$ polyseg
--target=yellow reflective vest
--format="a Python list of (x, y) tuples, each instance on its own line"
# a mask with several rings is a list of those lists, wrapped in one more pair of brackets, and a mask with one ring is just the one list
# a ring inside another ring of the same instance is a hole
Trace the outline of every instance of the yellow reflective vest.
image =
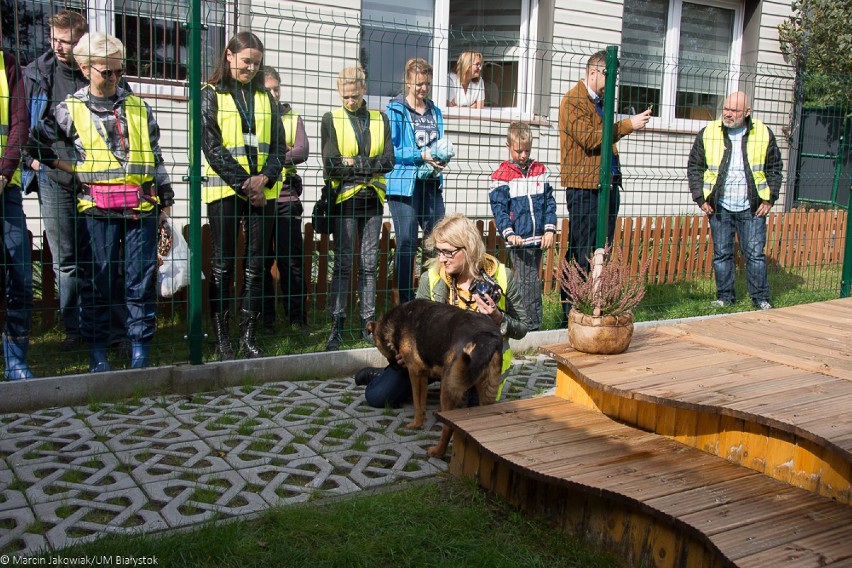
[[(6, 146), (10, 132), (10, 101), (11, 95), (6, 75), (5, 58), (1, 51), (0, 54), (0, 154)], [(19, 167), (8, 182), (9, 186), (21, 186), (21, 171)]]
[[(281, 117), (285, 133), (285, 141), (288, 148), (292, 148), (295, 142), (299, 116), (296, 112), (291, 111)], [(280, 193), (283, 185), (283, 181), (296, 175), (298, 171), (295, 164), (285, 164), (280, 179), (274, 184), (274, 198), (281, 194)]]
[[(767, 182), (765, 171), (765, 162), (770, 142), (770, 135), (768, 127), (760, 120), (751, 120), (751, 127), (746, 136), (746, 155), (753, 177), (758, 196), (762, 201), (770, 201), (770, 189)], [(725, 153), (725, 136), (722, 120), (717, 120), (712, 122), (705, 128), (702, 139), (704, 147), (706, 167), (703, 178), (703, 194), (706, 201), (718, 183), (721, 163)]]
[[(85, 161), (75, 165), (75, 175), (84, 184), (127, 185), (149, 186), (154, 182), (155, 166), (155, 157), (151, 146), (147, 110), (143, 99), (129, 94), (123, 103), (127, 125), (127, 159), (125, 163), (120, 162), (109, 148), (107, 142), (96, 126), (94, 117), (84, 102), (74, 97), (68, 97), (65, 102), (81, 143), (85, 151)], [(78, 199), (78, 213), (96, 206), (94, 202), (89, 199)], [(151, 211), (156, 205), (143, 199), (135, 210), (140, 211)], [(156, 195), (152, 195), (152, 200), (157, 201)]]
[[(217, 120), (222, 136), (222, 144), (246, 172), (251, 173), (246, 148), (241, 115), (230, 92), (217, 92)], [(266, 91), (259, 91), (254, 92), (253, 101), (255, 128), (258, 143), (257, 152), (257, 170), (261, 171), (266, 164), (271, 144), (272, 120), (272, 111), (269, 96)], [(207, 178), (202, 194), (203, 201), (207, 204), (235, 195), (244, 200), (249, 198), (241, 191), (237, 191), (226, 183), (204, 158), (204, 174)], [(267, 199), (273, 199), (278, 196), (274, 186), (263, 190)], [(202, 88), (216, 88), (212, 85), (208, 84)]]
[[(438, 283), (444, 281), (437, 267), (434, 266), (429, 268), (428, 272), (430, 296), (431, 301), (440, 301), (436, 294), (436, 288)], [(508, 339), (504, 336), (503, 343), (501, 373), (505, 373), (511, 367), (512, 357), (512, 351), (509, 345)], [(504, 291), (508, 289), (508, 276), (506, 266), (502, 263), (498, 262), (496, 271), (493, 277)], [(505, 312), (507, 304), (506, 295), (504, 292), (497, 305), (501, 311)], [(505, 384), (505, 376), (498, 389), (496, 400), (500, 400), (502, 395), (502, 391)]]
[[(359, 153), (359, 143), (353, 126), (345, 108), (341, 107), (331, 112), (335, 129), (338, 148), (341, 157), (356, 157)], [(371, 141), (369, 157), (375, 157), (381, 155), (384, 151), (384, 121), (380, 112), (370, 110), (369, 128)], [(383, 206), (385, 201), (386, 181), (383, 174), (375, 174), (369, 183), (358, 184), (337, 195), (336, 203), (340, 203), (352, 197), (366, 187), (373, 186)], [(327, 180), (334, 194), (342, 184), (339, 179)]]

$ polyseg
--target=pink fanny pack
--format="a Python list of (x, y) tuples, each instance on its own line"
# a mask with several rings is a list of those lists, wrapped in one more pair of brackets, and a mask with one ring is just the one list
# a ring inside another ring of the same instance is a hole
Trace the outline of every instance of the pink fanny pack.
[(139, 207), (141, 201), (143, 188), (137, 185), (121, 184), (110, 185), (108, 184), (94, 184), (88, 186), (90, 194), (93, 198), (97, 207), (104, 209), (120, 209), (135, 208)]

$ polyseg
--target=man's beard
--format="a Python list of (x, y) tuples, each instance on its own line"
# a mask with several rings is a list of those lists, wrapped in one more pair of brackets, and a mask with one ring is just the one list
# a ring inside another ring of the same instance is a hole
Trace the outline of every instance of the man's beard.
[(738, 119), (734, 119), (730, 124), (723, 118), (723, 123), (727, 128), (736, 129), (741, 127), (744, 125), (746, 117), (744, 116)]

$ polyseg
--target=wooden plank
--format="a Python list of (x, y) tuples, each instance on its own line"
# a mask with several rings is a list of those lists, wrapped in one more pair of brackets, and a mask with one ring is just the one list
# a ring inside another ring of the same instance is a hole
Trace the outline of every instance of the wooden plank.
[(737, 559), (739, 565), (748, 566), (811, 568), (820, 568), (828, 566), (852, 566), (852, 557), (847, 544), (852, 533), (852, 527), (848, 526), (824, 532), (819, 532), (790, 540), (783, 545), (769, 548), (748, 556), (741, 557)]

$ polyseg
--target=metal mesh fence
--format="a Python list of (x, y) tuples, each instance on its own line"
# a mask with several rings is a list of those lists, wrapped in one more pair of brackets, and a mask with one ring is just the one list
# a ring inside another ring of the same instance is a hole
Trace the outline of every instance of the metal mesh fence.
[[(366, 106), (384, 112), (392, 99), (406, 95), (405, 62), (418, 56), (432, 64), (430, 96), (442, 113), (442, 137), (451, 141), (455, 152), (430, 196), (441, 199), (446, 212), (461, 212), (477, 221), (490, 254), (511, 265), (507, 244), (495, 224), (489, 200), (493, 172), (510, 157), (506, 142), (507, 127), (515, 120), (532, 125), (531, 157), (545, 166), (556, 203), (557, 231), (555, 246), (543, 253), (539, 274), (543, 295), (542, 329), (560, 328), (562, 319), (557, 276), (571, 230), (560, 145), (560, 105), (565, 94), (585, 75), (588, 58), (606, 45), (572, 41), (552, 31), (522, 25), (533, 17), (512, 8), (500, 18), (475, 19), (453, 2), (447, 22), (440, 24), (429, 10), (417, 11), (383, 2), (365, 3), (362, 10), (303, 7), (296, 3), (254, 2), (237, 15), (229, 2), (202, 2), (201, 50), (192, 49), (187, 2), (114, 1), (108, 10), (95, 3), (47, 3), (32, 1), (3, 4), (3, 48), (27, 65), (51, 48), (48, 15), (66, 9), (83, 11), (93, 28), (120, 37), (127, 51), (122, 68), (129, 87), (151, 107), (160, 130), (159, 145), (176, 198), (169, 215), (187, 236), (190, 222), (202, 223), (201, 242), (188, 242), (193, 255), (200, 255), (203, 274), (192, 274), (191, 286), (171, 296), (157, 298), (151, 365), (189, 362), (189, 289), (201, 290), (202, 360), (215, 360), (213, 313), (228, 310), (231, 341), (240, 358), (241, 310), (259, 311), (256, 343), (268, 356), (326, 349), (334, 309), (333, 276), (341, 246), (332, 235), (317, 233), (310, 216), (328, 178), (328, 148), (341, 142), (332, 136), (323, 141), (323, 117), (341, 106), (337, 75), (343, 68), (361, 65), (366, 72)], [(652, 118), (644, 129), (616, 137), (623, 184), (614, 241), (622, 260), (636, 266), (650, 259), (649, 291), (636, 316), (645, 320), (720, 313), (709, 304), (716, 298), (710, 225), (689, 195), (686, 166), (699, 129), (719, 116), (728, 93), (739, 90), (749, 94), (753, 115), (773, 131), (785, 165), (780, 194), (767, 219), (767, 255), (772, 302), (778, 306), (834, 298), (840, 293), (850, 185), (849, 112), (847, 108), (809, 109), (796, 99), (796, 71), (789, 66), (761, 64), (741, 45), (734, 54), (730, 42), (712, 29), (725, 29), (724, 14), (713, 11), (683, 15), (685, 29), (695, 28), (691, 38), (682, 42), (678, 58), (665, 53), (651, 20), (625, 20), (612, 120), (617, 124), (651, 107)], [(228, 231), (210, 229), (210, 204), (200, 206), (200, 219), (190, 218), (190, 152), (193, 115), (188, 104), (190, 67), (197, 63), (205, 82), (226, 54), (225, 48), (235, 31), (251, 30), (263, 44), (263, 63), (280, 73), (280, 97), (300, 119), (309, 148), (305, 161), (294, 165), (301, 180), (301, 194), (275, 193), (265, 211), (227, 216)], [(33, 191), (21, 200), (32, 239), (33, 313), (30, 337), (30, 365), (38, 376), (84, 371), (88, 366), (86, 345), (64, 343), (67, 311), (60, 309), (61, 266), (45, 235), (50, 219)], [(362, 247), (363, 229), (357, 222), (353, 246), (345, 260), (353, 269), (343, 290), (343, 348), (366, 347), (361, 328), (365, 299), (375, 303), (376, 316), (400, 302), (397, 227), (389, 203), (375, 212), (381, 217), (378, 234), (367, 232), (375, 247)], [(127, 366), (128, 312), (102, 305), (99, 309), (113, 312), (108, 341), (120, 348), (108, 356), (115, 367)], [(231, 233), (238, 241), (219, 257), (231, 272), (218, 304), (210, 298), (214, 250)], [(128, 257), (111, 273), (109, 303), (126, 307)], [(265, 212), (270, 230), (259, 253), (246, 244), (246, 227)], [(741, 301), (727, 310), (750, 309), (743, 259), (737, 254), (736, 294)], [(7, 293), (5, 318), (26, 307), (27, 289)], [(418, 239), (410, 276), (416, 286), (423, 260), (431, 256)], [(459, 86), (467, 72), (464, 54), (473, 52), (479, 64), (467, 89)], [(257, 289), (245, 290), (259, 256), (264, 274)], [(332, 215), (361, 215), (349, 205), (332, 209)], [(375, 268), (360, 264), (363, 252), (375, 254)], [(294, 293), (293, 276), (301, 270), (303, 294)], [(82, 213), (57, 219), (76, 228)], [(116, 248), (127, 254), (127, 237), (118, 235)], [(375, 276), (375, 292), (358, 285)], [(6, 216), (14, 194), (5, 193)], [(439, 125), (426, 121), (425, 136)], [(121, 232), (136, 227), (131, 223), (118, 224)], [(29, 270), (7, 262), (7, 270)], [(424, 237), (421, 217), (416, 236)], [(396, 147), (397, 164), (405, 149)]]

